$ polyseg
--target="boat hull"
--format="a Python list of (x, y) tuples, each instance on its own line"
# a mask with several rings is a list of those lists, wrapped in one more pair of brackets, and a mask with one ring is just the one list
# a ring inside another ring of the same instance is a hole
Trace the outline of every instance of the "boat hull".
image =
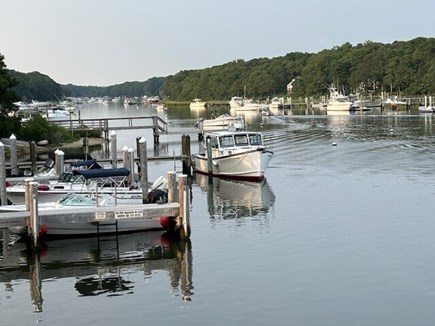
[[(213, 158), (212, 163), (212, 170), (211, 175), (223, 178), (242, 180), (259, 181), (263, 179), (266, 170), (274, 154), (268, 150), (262, 149), (257, 149)], [(198, 173), (205, 174), (209, 174), (208, 167), (208, 157), (204, 154), (199, 154), (194, 156), (195, 164), (194, 170)]]
[[(126, 221), (126, 220), (115, 222), (116, 221), (93, 223), (88, 222), (84, 223), (58, 223), (54, 222), (44, 223), (44, 236), (51, 237), (80, 236), (87, 236), (108, 234), (127, 233), (155, 230), (164, 230), (160, 223), (160, 219), (154, 218), (153, 219), (143, 220), (132, 220)], [(11, 227), (10, 230), (17, 234), (27, 234), (27, 227)]]

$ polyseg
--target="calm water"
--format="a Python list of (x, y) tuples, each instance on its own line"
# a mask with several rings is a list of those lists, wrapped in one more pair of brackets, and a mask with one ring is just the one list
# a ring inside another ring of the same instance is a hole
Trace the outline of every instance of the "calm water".
[[(276, 154), (263, 182), (259, 184), (232, 182), (214, 179), (211, 185), (203, 178), (194, 179), (192, 187), (191, 238), (188, 243), (175, 243), (163, 238), (161, 232), (143, 233), (119, 237), (118, 246), (115, 238), (50, 241), (42, 254), (40, 261), (28, 255), (21, 243), (9, 244), (4, 240), (0, 265), (0, 325), (26, 325), (38, 322), (47, 325), (167, 325), (171, 323), (190, 325), (432, 325), (435, 321), (435, 236), (434, 202), (435, 186), (434, 160), (435, 150), (433, 116), (386, 111), (342, 116), (329, 116), (297, 109), (267, 117), (250, 114), (245, 117), (250, 129), (263, 129)], [(193, 153), (197, 145), (194, 126), (195, 119), (211, 111), (192, 112), (187, 108), (171, 108), (158, 113), (170, 121), (170, 135), (161, 137), (157, 151), (153, 149), (151, 131), (118, 133), (119, 148), (125, 145), (135, 148), (135, 138), (143, 135), (147, 140), (149, 156), (178, 154), (181, 134), (191, 135)], [(81, 117), (157, 114), (152, 108), (129, 108), (95, 105), (81, 108)], [(149, 167), (151, 180), (175, 168), (172, 162), (159, 162)], [(93, 155), (103, 155), (97, 149)]]

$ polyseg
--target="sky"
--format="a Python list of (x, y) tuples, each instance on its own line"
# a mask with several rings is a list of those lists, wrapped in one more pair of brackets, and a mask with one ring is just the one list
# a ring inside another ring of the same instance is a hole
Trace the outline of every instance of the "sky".
[(299, 0), (146, 0), (3, 0), (0, 4), (0, 50), (7, 68), (26, 73), (36, 71), (46, 75), (61, 84), (104, 86), (119, 84), (129, 81), (144, 81), (153, 77), (164, 77), (185, 70), (200, 69), (224, 64), (237, 59), (271, 58), (283, 56), (292, 52), (303, 52), (316, 53), (348, 42), (355, 45), (369, 41), (387, 44), (396, 41), (408, 41), (417, 37), (435, 37), (435, 0)]

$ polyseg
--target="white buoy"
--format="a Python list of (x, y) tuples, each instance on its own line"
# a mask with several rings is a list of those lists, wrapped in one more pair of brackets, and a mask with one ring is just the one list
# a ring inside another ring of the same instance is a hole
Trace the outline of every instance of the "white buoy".
[(337, 146), (337, 144), (338, 143), (334, 142), (333, 141), (332, 146)]

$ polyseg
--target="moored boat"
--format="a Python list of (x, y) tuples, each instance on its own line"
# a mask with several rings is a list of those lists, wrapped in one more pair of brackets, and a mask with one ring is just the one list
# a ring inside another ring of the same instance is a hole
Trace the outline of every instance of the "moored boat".
[(327, 111), (347, 111), (351, 110), (353, 103), (354, 102), (349, 99), (349, 97), (339, 92), (336, 88), (332, 87), (329, 88), (330, 93), (330, 97), (327, 103), (327, 108), (326, 106)]
[(190, 103), (190, 109), (196, 109), (205, 108), (206, 106), (206, 102), (201, 100), (202, 99), (196, 98)]
[(212, 118), (208, 119), (200, 118), (197, 123), (199, 130), (201, 133), (213, 131), (226, 130), (244, 130), (245, 126), (243, 117), (237, 116), (232, 116), (227, 114), (223, 114), (216, 117), (212, 116)]
[(195, 172), (205, 174), (210, 174), (218, 177), (243, 180), (259, 181), (263, 178), (270, 161), (275, 154), (266, 148), (263, 139), (263, 135), (258, 132), (236, 131), (222, 131), (206, 133), (204, 139), (206, 152), (194, 155), (195, 166), (194, 168)]

